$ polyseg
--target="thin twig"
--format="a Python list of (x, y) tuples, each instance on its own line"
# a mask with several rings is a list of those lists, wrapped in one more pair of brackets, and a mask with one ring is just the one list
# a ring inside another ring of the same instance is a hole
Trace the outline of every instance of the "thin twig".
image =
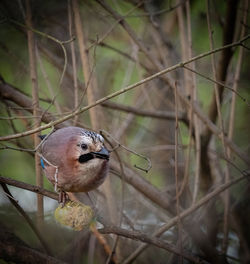
[[(187, 69), (192, 72), (208, 80), (218, 85), (220, 85), (229, 90), (236, 95), (245, 103), (246, 103), (249, 108), (250, 106), (250, 102), (238, 92), (232, 88), (225, 84), (219, 81), (209, 77), (210, 76), (207, 76), (201, 73), (196, 70), (192, 69), (189, 67), (185, 65), (183, 66), (186, 70)], [(239, 49), (243, 48), (240, 45)]]
[[(181, 222), (179, 217), (180, 213), (180, 207), (179, 194), (178, 196), (179, 191), (179, 187), (178, 170), (178, 134), (179, 130), (178, 121), (178, 110), (179, 112), (178, 105), (178, 101), (179, 99), (177, 97), (177, 85), (175, 82), (175, 90), (174, 94), (175, 102), (175, 142), (175, 177), (176, 195), (176, 210), (178, 218), (178, 239), (180, 242), (180, 252), (182, 253), (182, 232)], [(179, 263), (183, 263), (183, 259), (181, 254), (179, 259)]]
[(113, 256), (112, 255), (112, 252), (106, 240), (96, 227), (95, 224), (92, 224), (90, 227), (91, 232), (95, 235), (99, 242), (103, 247), (106, 253), (110, 256), (112, 256), (112, 261), (116, 264), (117, 262), (117, 260), (115, 256)]
[[(74, 108), (77, 109), (79, 101), (79, 92), (77, 78), (77, 72), (76, 59), (76, 55), (74, 42), (72, 42), (70, 43), (72, 62), (73, 78), (74, 96)], [(68, 0), (68, 19), (69, 29), (69, 33), (71, 40), (73, 37), (73, 17), (72, 19), (73, 14), (72, 9), (72, 5), (71, 0)], [(78, 121), (78, 116), (76, 115), (74, 119), (74, 124), (76, 125)]]
[[(124, 205), (125, 187), (125, 177), (123, 165), (122, 161), (119, 154), (117, 150), (115, 148), (114, 152), (119, 163), (121, 172), (122, 189), (121, 194), (121, 202), (120, 209), (119, 222), (118, 220), (119, 227), (121, 226), (122, 222)], [(109, 255), (108, 259), (107, 259), (106, 263), (109, 264), (111, 259), (114, 258), (117, 245), (118, 244), (119, 236), (116, 236), (113, 245), (111, 252)], [(114, 146), (113, 145), (105, 135), (103, 135), (105, 139), (112, 148), (114, 148)]]
[[(230, 195), (229, 190), (226, 190), (224, 196), (225, 201), (224, 202), (224, 216), (223, 229), (224, 235), (223, 237), (222, 250), (224, 254), (227, 250), (228, 240), (228, 234), (229, 230), (228, 229), (229, 208), (230, 204), (229, 203)], [(214, 84), (214, 88), (216, 104), (217, 108), (219, 122), (221, 131), (221, 135), (223, 150), (223, 152), (227, 159), (227, 155), (224, 132), (224, 127), (221, 110), (220, 96), (219, 93), (219, 86), (216, 84)], [(209, 0), (207, 0), (207, 20), (209, 36), (210, 45), (210, 49), (214, 48), (212, 32), (210, 17), (210, 11)], [(213, 79), (217, 80), (216, 79), (216, 74), (215, 57), (213, 53), (211, 56)], [(226, 184), (229, 180), (229, 167), (227, 162), (225, 165), (225, 182)]]
[[(187, 209), (181, 212), (180, 215), (173, 218), (166, 223), (153, 233), (153, 236), (158, 237), (159, 237), (168, 230), (172, 227), (177, 224), (179, 219), (183, 219), (188, 216), (194, 212), (202, 206), (210, 201), (224, 191), (234, 185), (245, 179), (250, 176), (250, 172), (242, 172), (243, 175), (236, 179), (230, 181), (230, 182), (223, 184), (210, 193), (209, 193), (193, 205)], [(148, 247), (148, 245), (147, 244), (143, 244), (138, 247), (123, 263), (123, 264), (127, 264), (131, 262), (137, 257), (139, 256), (144, 249)]]
[[(21, 137), (27, 136), (32, 134), (43, 130), (61, 123), (92, 108), (110, 99), (120, 95), (133, 89), (139, 86), (144, 83), (148, 82), (165, 74), (172, 71), (180, 68), (187, 64), (200, 59), (228, 48), (230, 48), (241, 45), (241, 43), (249, 39), (250, 35), (248, 35), (238, 41), (232, 43), (215, 49), (211, 51), (211, 50), (196, 56), (186, 61), (178, 63), (172, 66), (162, 70), (143, 79), (133, 84), (121, 89), (102, 98), (95, 101), (95, 102), (88, 105), (84, 107), (80, 107), (80, 108), (65, 116), (54, 121), (52, 121), (47, 124), (34, 129), (12, 135), (4, 136), (0, 137), (0, 141), (8, 140)], [(210, 126), (208, 126), (210, 130), (215, 130)], [(185, 99), (181, 96), (182, 100)]]
[(133, 231), (128, 230), (114, 226), (106, 226), (98, 231), (101, 233), (107, 234), (112, 233), (135, 240), (137, 240), (151, 244), (157, 247), (162, 248), (170, 252), (172, 252), (184, 258), (189, 260), (193, 263), (206, 263), (203, 260), (195, 256), (188, 252), (183, 250), (182, 252), (177, 248), (171, 244), (158, 239), (154, 237), (149, 236), (141, 232), (133, 230)]
[[(152, 17), (154, 16), (158, 16), (162, 14), (170, 12), (174, 10), (179, 7), (179, 6), (184, 5), (187, 0), (181, 0), (179, 3), (171, 7), (167, 8), (157, 11), (146, 12), (138, 14), (130, 15), (126, 17), (139, 17), (148, 16)], [(171, 3), (170, 4), (171, 6)]]
[(8, 19), (8, 21), (10, 21), (12, 23), (25, 28), (37, 34), (42, 36), (43, 37), (47, 38), (57, 43), (61, 46), (64, 56), (64, 64), (62, 73), (60, 78), (59, 85), (60, 87), (61, 85), (66, 71), (67, 63), (68, 65), (67, 53), (65, 48), (64, 45), (69, 43), (75, 40), (74, 39), (74, 38), (64, 41), (61, 41), (54, 37), (50, 35), (35, 29), (31, 26), (27, 26), (17, 21), (12, 19)]
[(104, 130), (102, 130), (99, 132), (103, 135), (104, 133), (114, 140), (117, 144), (117, 146), (115, 146), (113, 150), (110, 151), (112, 151), (120, 147), (121, 147), (127, 151), (134, 154), (134, 155), (138, 156), (143, 159), (147, 161), (148, 165), (147, 168), (143, 168), (139, 166), (138, 167), (135, 163), (134, 167), (143, 171), (147, 173), (149, 172), (149, 171), (152, 167), (151, 160), (147, 157), (143, 155), (136, 152), (137, 151), (132, 150), (129, 148), (125, 146), (115, 139), (111, 134)]
[[(51, 100), (51, 104), (55, 104), (56, 109), (58, 114), (62, 114), (62, 112), (59, 104), (56, 99), (57, 95), (58, 97), (58, 92), (55, 94), (52, 87), (51, 81), (50, 81), (47, 73), (44, 67), (44, 65), (39, 52), (38, 48), (36, 48), (36, 53), (38, 60), (41, 71), (44, 79), (47, 85), (50, 95), (53, 99)], [(45, 111), (44, 112), (45, 114)]]
[[(91, 68), (89, 54), (88, 55), (86, 44), (87, 46), (87, 39), (85, 34), (83, 30), (81, 17), (80, 14), (79, 5), (78, 0), (72, 0), (72, 7), (74, 18), (74, 22), (79, 49), (82, 66), (83, 74), (85, 82), (85, 87), (87, 94), (87, 99), (89, 104), (93, 104), (95, 102), (97, 95), (97, 83), (94, 75), (92, 74), (93, 72)], [(94, 130), (98, 130), (100, 125), (100, 120), (104, 120), (101, 118), (102, 114), (98, 107), (94, 108), (90, 108), (90, 121)], [(74, 117), (76, 116), (75, 114)]]
[[(15, 200), (8, 188), (6, 184), (1, 181), (1, 185), (3, 189), (6, 194), (6, 195), (9, 199), (9, 200), (23, 217), (37, 237), (44, 249), (45, 249), (46, 253), (52, 256), (52, 253), (42, 236), (39, 231), (33, 223), (30, 218), (23, 209), (18, 203), (16, 199)], [(1, 179), (1, 175), (0, 177)]]
[[(171, 120), (175, 120), (175, 113), (170, 111), (160, 111), (154, 110), (156, 111), (148, 110), (143, 110), (143, 109), (117, 103), (109, 101), (101, 104), (103, 106), (108, 108), (122, 111), (135, 114), (140, 116), (147, 117), (162, 119)], [(184, 112), (179, 112), (178, 115), (178, 120), (183, 122), (187, 124), (188, 122), (186, 115)]]
[(29, 184), (19, 181), (18, 181), (8, 178), (0, 176), (0, 182), (3, 183), (13, 186), (30, 191), (43, 195), (55, 200), (58, 200), (58, 194), (37, 186)]
[[(38, 117), (39, 109), (39, 100), (38, 81), (37, 66), (36, 49), (34, 32), (28, 29), (33, 27), (32, 21), (31, 4), (30, 0), (26, 0), (26, 19), (28, 42), (29, 57), (30, 73), (30, 77), (32, 88), (32, 95), (33, 115)], [(44, 215), (43, 196), (37, 194), (37, 220), (38, 226), (42, 224)], [(35, 153), (35, 167), (36, 179), (36, 183), (39, 187), (43, 187), (43, 179), (40, 165), (40, 161), (39, 157)], [(40, 141), (37, 133), (35, 133), (33, 138), (34, 142), (34, 149), (39, 145)], [(42, 119), (38, 118), (34, 120), (34, 127), (36, 128), (41, 125), (41, 120)]]
[(110, 34), (115, 28), (124, 18), (125, 17), (129, 17), (129, 14), (132, 13), (132, 12), (143, 4), (143, 1), (141, 1), (128, 11), (124, 16), (113, 23), (111, 27), (99, 38), (97, 39), (99, 40), (93, 41), (93, 43), (87, 48), (87, 52), (88, 51), (96, 45), (98, 45), (104, 41)]
[[(193, 129), (192, 128), (192, 124), (194, 128), (194, 132), (195, 154), (195, 169), (194, 180), (193, 199), (193, 203), (195, 203), (197, 195), (198, 195), (200, 178), (200, 166), (201, 150), (200, 127), (200, 123), (196, 113), (194, 111), (194, 102), (196, 102), (198, 98), (197, 97), (197, 93), (196, 76), (195, 74), (191, 74), (190, 92), (191, 102), (192, 102), (190, 110), (190, 123), (191, 125), (189, 129), (189, 135), (190, 143), (189, 147), (191, 148), (192, 139), (191, 135)], [(186, 5), (187, 21), (187, 28), (188, 50), (188, 58), (192, 58), (192, 41), (191, 22), (190, 5), (190, 1), (188, 0), (185, 5)], [(190, 64), (191, 69), (195, 69), (195, 62), (194, 62)], [(185, 172), (185, 173), (189, 173), (188, 168), (187, 168)], [(189, 150), (189, 156), (190, 154), (190, 148)]]

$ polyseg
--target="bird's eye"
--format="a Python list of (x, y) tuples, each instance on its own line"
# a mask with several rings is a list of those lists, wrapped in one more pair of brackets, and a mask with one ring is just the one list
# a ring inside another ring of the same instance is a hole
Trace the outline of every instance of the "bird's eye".
[(82, 142), (81, 147), (84, 151), (85, 150), (88, 148), (87, 144), (83, 143)]

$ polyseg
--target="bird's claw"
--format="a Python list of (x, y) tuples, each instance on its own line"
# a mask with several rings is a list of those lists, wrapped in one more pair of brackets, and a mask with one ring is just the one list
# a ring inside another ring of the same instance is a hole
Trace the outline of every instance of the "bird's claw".
[(60, 190), (59, 192), (58, 203), (62, 205), (63, 208), (65, 204), (69, 199), (69, 198), (68, 194), (64, 191)]

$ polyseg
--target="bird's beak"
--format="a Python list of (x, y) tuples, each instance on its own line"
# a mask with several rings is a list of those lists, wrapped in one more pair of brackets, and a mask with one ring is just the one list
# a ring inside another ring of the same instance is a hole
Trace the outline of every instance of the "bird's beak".
[(109, 152), (105, 147), (101, 147), (103, 148), (98, 152), (90, 152), (86, 154), (81, 155), (78, 160), (80, 163), (84, 163), (92, 159), (96, 158), (109, 160)]
[(109, 160), (109, 152), (105, 147), (101, 147), (103, 148), (98, 152), (91, 152), (91, 154), (92, 154), (97, 158)]

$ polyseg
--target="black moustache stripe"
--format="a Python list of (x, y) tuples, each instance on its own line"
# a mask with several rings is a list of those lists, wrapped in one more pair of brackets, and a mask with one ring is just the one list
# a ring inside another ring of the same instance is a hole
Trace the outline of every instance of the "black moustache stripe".
[(92, 152), (85, 154), (84, 154), (80, 156), (78, 160), (80, 163), (84, 163), (92, 159), (96, 158), (109, 160), (109, 157), (106, 155), (95, 153), (90, 153)]
[(91, 153), (86, 153), (88, 154), (84, 154), (80, 156), (78, 160), (80, 163), (84, 163), (92, 159), (94, 159), (94, 155)]

